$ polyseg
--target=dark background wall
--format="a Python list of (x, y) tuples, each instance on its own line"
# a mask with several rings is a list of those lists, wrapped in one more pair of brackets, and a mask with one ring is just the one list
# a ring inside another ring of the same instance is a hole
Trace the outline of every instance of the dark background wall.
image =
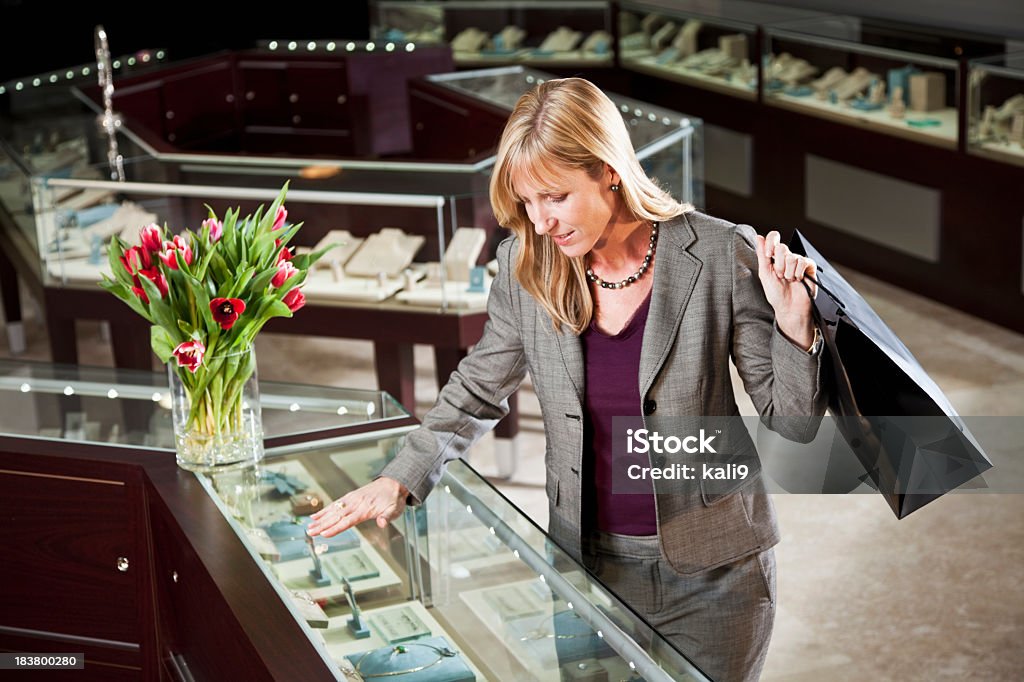
[[(45, 0), (0, 0), (0, 82), (57, 68), (93, 62), (93, 27), (101, 22), (108, 31), (112, 52), (120, 55), (151, 47), (167, 47), (172, 59), (251, 46), (256, 40), (275, 37), (302, 39), (367, 39), (370, 15), (367, 0), (335, 0), (329, 3), (310, 0), (289, 0), (272, 4), (183, 0), (167, 3), (126, 2), (122, 0), (59, 3)], [(1000, 35), (1024, 41), (1024, 3), (1020, 0), (756, 0), (764, 3), (797, 6), (829, 12), (878, 17), (926, 25)], [(699, 0), (710, 7), (719, 4), (714, 0)], [(1020, 49), (1022, 42), (1010, 43), (1010, 49)]]
[(248, 48), (258, 40), (268, 38), (323, 39), (366, 39), (370, 30), (366, 0), (336, 0), (330, 3), (307, 0), (288, 0), (276, 3), (239, 3), (180, 1), (161, 3), (112, 1), (106, 2), (89, 1), (61, 3), (36, 0), (0, 0), (0, 82), (68, 66), (94, 62), (93, 31), (98, 23), (105, 27), (113, 55), (124, 55), (146, 48), (167, 48), (172, 59), (210, 53), (218, 50)]

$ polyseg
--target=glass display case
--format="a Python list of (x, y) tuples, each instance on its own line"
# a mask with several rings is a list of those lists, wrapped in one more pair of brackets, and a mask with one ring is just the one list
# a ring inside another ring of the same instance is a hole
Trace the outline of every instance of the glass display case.
[[(289, 209), (307, 225), (299, 234), (299, 249), (339, 244), (310, 274), (304, 291), (310, 302), (330, 304), (386, 304), (427, 311), (483, 311), (493, 269), (486, 269), (491, 238), (496, 230), (486, 199), (486, 173), (473, 163), (436, 163), (420, 160), (366, 160), (305, 151), (317, 140), (327, 143), (352, 131), (317, 128), (315, 122), (283, 128), (268, 120), (250, 121), (239, 130), (223, 131), (224, 111), (198, 111), (193, 90), (169, 89), (166, 73), (223, 95), (222, 102), (260, 101), (274, 91), (274, 84), (247, 82), (244, 96), (236, 98), (229, 75), (235, 64), (245, 77), (272, 73), (274, 50), (269, 45), (242, 58), (204, 59), (169, 64), (119, 92), (116, 78), (114, 104), (124, 106), (114, 137), (122, 158), (120, 178), (108, 162), (109, 138), (96, 124), (103, 111), (96, 99), (94, 68), (75, 71), (73, 79), (26, 78), (0, 88), (0, 201), (6, 217), (5, 232), (15, 232), (23, 261), (38, 263), (37, 278), (46, 286), (91, 288), (109, 268), (105, 247), (115, 235), (134, 243), (139, 228), (151, 222), (166, 223), (174, 230), (196, 227), (207, 216), (206, 203), (222, 215), (226, 208), (242, 207), (246, 211), (268, 203), (285, 182), (290, 183)], [(306, 100), (314, 68), (348, 59), (350, 70), (380, 57), (379, 68), (410, 55), (375, 55), (368, 44), (342, 46), (339, 55), (299, 54), (289, 82), (292, 102)], [(261, 152), (269, 136), (282, 145), (278, 153)], [(154, 102), (139, 96), (139, 91), (164, 93)], [(429, 49), (422, 56), (428, 65), (438, 60)], [(306, 146), (288, 153), (289, 139)], [(382, 138), (391, 134), (396, 126), (383, 126)], [(255, 140), (252, 150), (243, 146), (248, 138)], [(220, 80), (206, 82), (211, 72)], [(408, 121), (401, 132), (408, 138)]]
[(47, 277), (63, 285), (90, 286), (111, 272), (106, 247), (115, 235), (131, 245), (137, 242), (139, 229), (149, 223), (168, 224), (172, 230), (197, 229), (211, 206), (218, 215), (240, 206), (243, 214), (272, 201), (283, 184), (289, 182), (287, 201), (290, 218), (305, 225), (299, 233), (298, 253), (336, 245), (308, 274), (303, 290), (308, 302), (320, 304), (375, 304), (386, 302), (444, 310), (483, 309), (492, 275), (479, 262), (490, 230), (474, 225), (474, 218), (486, 203), (483, 180), (478, 174), (396, 170), (371, 163), (322, 163), (313, 174), (301, 168), (187, 163), (143, 157), (124, 161), (125, 182), (82, 177), (85, 173), (100, 174), (105, 166), (85, 166), (66, 177), (40, 175), (32, 176), (33, 214), (41, 264)]
[(1013, 164), (1024, 165), (1024, 51), (994, 57), (971, 60), (968, 78), (968, 133), (967, 148), (970, 153)]
[(614, 61), (610, 2), (590, 0), (545, 1), (533, 0), (504, 1), (488, 0), (477, 1), (455, 0), (432, 2), (419, 2), (404, 0), (371, 0), (371, 37), (375, 40), (408, 41), (451, 45), (456, 64), (464, 66), (479, 66), (514, 63), (525, 63), (541, 66), (611, 66)]
[[(101, 152), (97, 133), (96, 113), (73, 95), (77, 86), (93, 85), (96, 81), (96, 64), (85, 64), (15, 79), (0, 84), (0, 204), (34, 250), (39, 247), (33, 211), (32, 178), (78, 176), (98, 179), (105, 176), (90, 166)], [(115, 58), (111, 63), (116, 76), (143, 74), (166, 62), (166, 51), (153, 49)], [(140, 153), (127, 140), (126, 153)]]
[(766, 24), (821, 15), (809, 11), (736, 0), (713, 2), (706, 0), (641, 0), (620, 3), (619, 22), (619, 54), (622, 67), (705, 89), (751, 100), (756, 99), (758, 90), (758, 27)]
[(962, 101), (959, 89), (959, 59), (982, 56), (998, 51), (998, 43), (964, 34), (951, 35), (849, 16), (833, 16), (777, 24), (766, 27), (763, 63), (765, 103), (855, 126), (952, 149), (958, 147), (958, 110)]
[[(175, 449), (171, 415), (171, 402), (166, 374), (132, 370), (0, 360), (0, 434), (118, 446)], [(393, 397), (384, 392), (261, 381), (260, 399), (265, 436), (268, 443), (288, 442), (300, 434), (309, 439), (374, 428), (381, 431), (406, 428), (415, 421)]]
[[(612, 93), (606, 93), (619, 108), (628, 129), (639, 159), (646, 172), (680, 201), (703, 205), (703, 162), (702, 123), (700, 119), (644, 102)], [(548, 79), (553, 78), (551, 74), (519, 66), (428, 76), (427, 80), (448, 90), (478, 99), (497, 108), (510, 111), (523, 93)]]
[(397, 437), (366, 434), (337, 441), (324, 441), (270, 451), (261, 469), (199, 478), (329, 668), (338, 679), (479, 680), (704, 680), (703, 675), (652, 629), (549, 541), (546, 535), (462, 460), (453, 462), (423, 506), (406, 509), (403, 517), (383, 529), (370, 522), (331, 538), (309, 537), (305, 532), (311, 511), (369, 481), (400, 446)]

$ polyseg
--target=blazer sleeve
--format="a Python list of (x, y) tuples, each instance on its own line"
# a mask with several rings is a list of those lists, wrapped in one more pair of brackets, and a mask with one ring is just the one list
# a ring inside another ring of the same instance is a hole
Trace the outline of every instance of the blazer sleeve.
[(461, 456), (482, 436), (494, 427), (509, 411), (508, 398), (520, 385), (526, 375), (526, 366), (512, 285), (512, 237), (500, 243), (497, 256), (499, 271), (492, 284), (488, 299), (488, 320), (485, 324), (481, 339), (461, 362), (439, 394), (438, 400), (425, 416), (420, 427), (409, 433), (397, 456), (378, 474), (397, 480), (410, 491), (409, 504), (421, 504), (440, 478), (446, 463)]
[(793, 441), (807, 443), (815, 437), (828, 400), (822, 382), (822, 351), (811, 354), (796, 346), (783, 335), (775, 322), (774, 311), (766, 298), (758, 276), (758, 265), (755, 247), (755, 230), (748, 225), (737, 225), (733, 242), (733, 322), (731, 354), (744, 386), (766, 427)]

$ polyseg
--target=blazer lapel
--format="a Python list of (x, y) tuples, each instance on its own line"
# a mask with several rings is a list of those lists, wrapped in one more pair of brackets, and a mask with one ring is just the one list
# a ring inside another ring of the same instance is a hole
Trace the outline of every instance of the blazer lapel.
[(641, 397), (646, 395), (665, 360), (679, 332), (684, 311), (695, 286), (702, 264), (700, 260), (687, 251), (696, 237), (685, 215), (662, 225), (655, 260), (653, 288), (649, 313), (643, 337), (639, 375)]
[[(579, 337), (564, 326), (559, 332), (555, 332), (555, 336), (562, 359), (578, 400), (581, 407), (584, 403), (585, 376), (584, 359), (582, 345)], [(540, 323), (551, 324), (549, 320), (545, 320)]]

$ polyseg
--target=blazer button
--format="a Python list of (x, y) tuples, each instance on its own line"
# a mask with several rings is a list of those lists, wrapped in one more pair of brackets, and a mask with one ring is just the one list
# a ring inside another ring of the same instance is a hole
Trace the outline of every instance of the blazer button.
[(657, 404), (655, 400), (651, 399), (644, 400), (643, 408), (645, 416), (650, 416), (655, 412), (657, 408)]

